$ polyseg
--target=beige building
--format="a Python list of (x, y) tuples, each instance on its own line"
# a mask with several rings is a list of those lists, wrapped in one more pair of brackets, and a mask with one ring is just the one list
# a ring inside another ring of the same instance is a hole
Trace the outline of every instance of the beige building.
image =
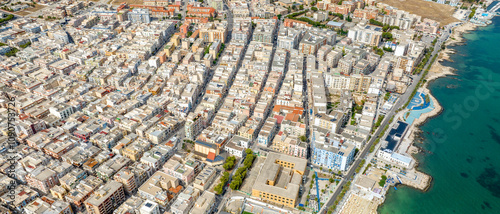
[(295, 207), (298, 199), (300, 186), (302, 181), (302, 177), (306, 169), (307, 164), (307, 160), (287, 155), (270, 152), (267, 157), (265, 162), (258, 176), (252, 189), (252, 196), (261, 198), (261, 200), (278, 204), (293, 208)]
[(213, 42), (217, 40), (219, 40), (223, 43), (227, 42), (226, 41), (227, 33), (227, 23), (225, 22), (209, 22), (200, 28), (200, 38), (201, 38), (206, 42)]
[(371, 77), (360, 74), (353, 74), (355, 75), (351, 75), (350, 84), (349, 83), (350, 89), (351, 91), (362, 92), (367, 92), (370, 86), (371, 82)]
[(138, 190), (138, 195), (142, 198), (154, 201), (164, 207), (169, 201), (168, 196), (168, 190), (172, 188), (173, 190), (179, 186), (179, 180), (176, 178), (165, 173), (161, 171), (158, 171), (150, 177)]
[(92, 196), (85, 201), (86, 210), (90, 214), (111, 214), (117, 208), (125, 201), (125, 195), (123, 186), (121, 183), (114, 181), (110, 181), (94, 192)]
[(214, 206), (215, 198), (215, 194), (211, 192), (207, 191), (204, 191), (202, 195), (197, 199), (193, 207), (189, 213), (192, 214), (206, 214), (211, 213), (212, 210)]

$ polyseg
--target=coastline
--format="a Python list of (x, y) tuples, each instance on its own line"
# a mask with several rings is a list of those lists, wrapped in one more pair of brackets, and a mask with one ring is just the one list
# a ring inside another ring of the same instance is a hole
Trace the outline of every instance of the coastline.
[(452, 62), (451, 55), (456, 53), (455, 50), (450, 48), (457, 45), (464, 45), (466, 39), (462, 36), (464, 34), (477, 29), (477, 25), (470, 23), (465, 23), (454, 28), (452, 34), (445, 43), (446, 48), (439, 53), (436, 61), (432, 64), (428, 74), (425, 78), (426, 81), (420, 89), (426, 94), (427, 94), (434, 104), (434, 109), (431, 111), (423, 114), (413, 122), (409, 129), (409, 134), (406, 139), (412, 142), (407, 152), (411, 155), (415, 164), (411, 170), (414, 173), (423, 175), (426, 180), (419, 185), (411, 183), (406, 184), (403, 182), (404, 185), (426, 192), (430, 188), (433, 179), (431, 175), (425, 173), (417, 170), (419, 163), (417, 159), (413, 155), (423, 151), (419, 147), (415, 146), (415, 139), (417, 134), (421, 132), (419, 126), (423, 125), (430, 119), (442, 113), (443, 108), (438, 101), (432, 94), (428, 88), (429, 83), (436, 79), (452, 75), (456, 75), (454, 72), (454, 68), (442, 65), (441, 63), (446, 60)]
[[(428, 74), (424, 78), (426, 82), (422, 86), (420, 89), (426, 94), (427, 94), (434, 104), (434, 109), (431, 111), (423, 114), (418, 118), (414, 120), (408, 130), (408, 134), (405, 140), (407, 140), (411, 142), (407, 150), (407, 152), (415, 163), (412, 168), (408, 171), (415, 174), (424, 179), (417, 183), (405, 179), (402, 179), (402, 184), (409, 187), (420, 191), (425, 192), (432, 186), (433, 177), (430, 175), (418, 170), (418, 165), (420, 164), (414, 155), (424, 151), (416, 145), (415, 139), (421, 131), (419, 127), (427, 122), (428, 120), (441, 114), (443, 109), (439, 102), (432, 94), (428, 88), (429, 83), (437, 79), (451, 75), (455, 75), (455, 69), (441, 64), (444, 61), (448, 61), (453, 62), (450, 58), (452, 54), (457, 53), (451, 47), (460, 45), (464, 45), (466, 40), (462, 35), (477, 29), (477, 25), (468, 22), (454, 28), (452, 33), (446, 42), (445, 40), (446, 48), (438, 53), (438, 56), (433, 64), (432, 64)], [(377, 209), (384, 204), (386, 198), (385, 198), (377, 204)]]

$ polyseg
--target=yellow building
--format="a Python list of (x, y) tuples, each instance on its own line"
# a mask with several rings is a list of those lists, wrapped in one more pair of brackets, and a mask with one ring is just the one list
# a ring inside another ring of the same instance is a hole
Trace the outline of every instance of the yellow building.
[(53, 197), (61, 200), (64, 200), (64, 196), (67, 194), (67, 190), (64, 188), (58, 185), (50, 189), (50, 192)]
[(164, 49), (165, 54), (169, 57), (170, 57), (173, 52), (174, 51), (176, 46), (175, 46), (173, 42), (169, 42), (169, 44), (168, 42)]
[(180, 45), (181, 41), (179, 35), (173, 35), (170, 40), (171, 43), (172, 41), (175, 46), (176, 47)]
[(216, 144), (214, 144), (197, 140), (195, 142), (195, 152), (205, 155), (207, 155), (210, 153), (216, 154), (215, 155), (215, 156), (219, 155), (219, 149)]
[(265, 162), (252, 188), (252, 196), (261, 198), (261, 200), (293, 208), (296, 206), (299, 194), (299, 191), (302, 180), (302, 175), (304, 174), (307, 164), (307, 160), (279, 153), (270, 152), (267, 157)]

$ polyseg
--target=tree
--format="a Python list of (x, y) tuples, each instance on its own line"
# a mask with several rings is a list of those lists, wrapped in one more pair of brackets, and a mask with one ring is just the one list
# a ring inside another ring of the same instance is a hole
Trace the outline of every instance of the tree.
[(371, 19), (369, 20), (370, 24), (380, 26), (382, 27), (383, 25), (383, 23), (378, 21), (374, 19)]
[(383, 176), (382, 174), (381, 179), (379, 182), (379, 186), (383, 187), (385, 185), (387, 177), (384, 175)]
[(349, 22), (352, 22), (352, 18), (349, 16), (345, 19)]
[(226, 170), (230, 170), (235, 166), (236, 158), (233, 156), (228, 156), (230, 157), (226, 158), (226, 160), (223, 166), (224, 169)]
[(240, 175), (235, 175), (233, 178), (233, 179), (230, 185), (230, 188), (234, 190), (238, 190), (240, 187), (242, 183), (242, 179)]
[(223, 167), (225, 170), (230, 170), (234, 167), (234, 163), (230, 162), (228, 162), (224, 164)]
[(331, 177), (329, 180), (330, 183), (333, 183), (334, 181), (333, 177), (332, 179)]
[(278, 20), (281, 20), (282, 15), (280, 14), (277, 15)]
[(250, 149), (246, 149), (245, 152), (247, 155), (252, 154), (253, 154), (253, 151)]
[(319, 10), (318, 9), (317, 7), (312, 7), (311, 10), (315, 12)]
[(384, 97), (384, 101), (385, 99), (386, 101), (390, 98), (391, 94), (390, 92), (387, 92)]
[(307, 137), (303, 135), (298, 138), (303, 142), (306, 142), (307, 141)]
[(389, 52), (393, 52), (394, 50), (393, 49), (389, 47), (390, 48), (383, 47), (383, 50)]
[(474, 8), (473, 6), (471, 9), (471, 12), (469, 16), (469, 19), (472, 19), (474, 17), (476, 10), (475, 6)]
[(225, 184), (229, 179), (229, 173), (225, 172), (224, 173), (221, 177), (220, 180), (221, 183)]
[(295, 10), (297, 9), (296, 5), (292, 5), (292, 9)]
[(181, 14), (177, 14), (179, 15), (177, 16), (180, 21), (182, 19), (182, 15)]
[(382, 38), (386, 38), (384, 39), (390, 40), (394, 37), (393, 36), (390, 32), (383, 32), (382, 34)]
[(218, 195), (222, 194), (224, 184), (223, 183), (219, 183), (214, 189), (214, 190)]
[(304, 10), (304, 5), (300, 5), (299, 8), (300, 10)]

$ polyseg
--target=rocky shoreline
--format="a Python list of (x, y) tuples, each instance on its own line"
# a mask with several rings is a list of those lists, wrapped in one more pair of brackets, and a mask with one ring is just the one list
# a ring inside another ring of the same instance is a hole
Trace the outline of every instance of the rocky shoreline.
[(445, 42), (446, 48), (439, 53), (437, 58), (429, 70), (429, 72), (425, 78), (426, 82), (421, 89), (425, 94), (427, 94), (434, 104), (434, 109), (431, 111), (423, 114), (413, 122), (409, 129), (407, 138), (411, 143), (407, 151), (415, 162), (414, 167), (409, 171), (423, 178), (419, 183), (411, 182), (412, 181), (405, 182), (403, 179), (403, 184), (405, 185), (425, 192), (430, 188), (433, 180), (432, 176), (423, 172), (416, 170), (419, 163), (417, 159), (413, 155), (424, 151), (415, 145), (415, 139), (420, 131), (418, 127), (422, 125), (430, 119), (438, 115), (443, 111), (443, 107), (440, 105), (438, 100), (433, 96), (428, 88), (429, 83), (436, 79), (450, 75), (455, 75), (455, 69), (450, 67), (444, 66), (440, 63), (444, 61), (451, 61), (450, 56), (456, 53), (455, 50), (449, 47), (465, 44), (465, 38), (463, 38), (463, 34), (476, 29), (476, 25), (469, 23), (465, 23), (454, 28), (452, 34), (449, 39)]
[[(427, 94), (434, 103), (434, 109), (427, 113), (422, 114), (419, 118), (415, 120), (409, 129), (409, 135), (407, 138), (412, 142), (408, 150), (411, 155), (421, 152), (421, 149), (414, 145), (416, 135), (420, 130), (418, 127), (422, 125), (430, 119), (442, 113), (443, 109), (438, 100), (433, 96), (428, 88), (429, 83), (436, 79), (450, 75), (455, 75), (455, 69), (450, 67), (444, 66), (441, 63), (446, 60), (453, 62), (449, 57), (457, 52), (449, 47), (460, 45), (464, 45), (466, 40), (462, 35), (476, 29), (478, 27), (471, 23), (465, 23), (454, 28), (452, 34), (449, 39), (445, 42), (446, 48), (440, 52), (436, 60), (431, 67), (428, 74), (425, 78), (426, 82), (422, 87), (423, 92)], [(412, 158), (416, 163), (412, 170), (416, 173), (424, 175), (427, 181), (426, 181), (424, 186), (418, 185), (407, 185), (413, 188), (423, 191), (427, 191), (430, 187), (433, 179), (431, 175), (421, 172), (416, 169), (419, 163), (412, 155)]]

